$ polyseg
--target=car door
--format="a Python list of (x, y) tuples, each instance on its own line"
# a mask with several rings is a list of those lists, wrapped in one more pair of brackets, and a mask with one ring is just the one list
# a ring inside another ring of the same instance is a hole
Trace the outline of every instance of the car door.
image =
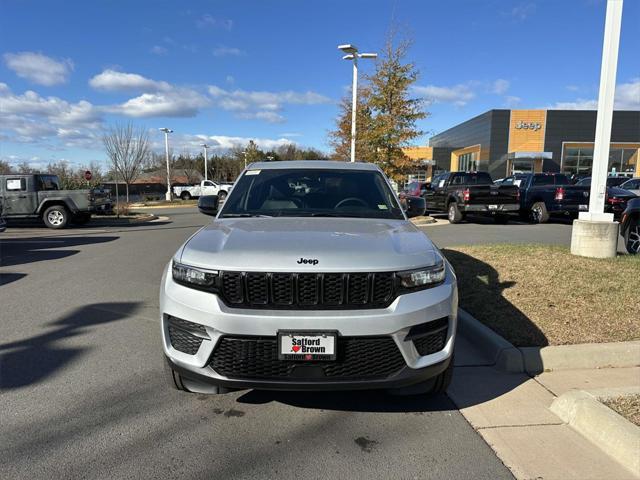
[(8, 216), (15, 215), (29, 215), (34, 214), (37, 207), (36, 202), (37, 196), (33, 189), (29, 192), (29, 177), (16, 175), (18, 176), (6, 176), (3, 181), (4, 214)]
[(217, 192), (217, 187), (215, 183), (211, 181), (207, 180), (202, 183), (202, 195), (215, 195)]
[(432, 192), (431, 199), (433, 210), (440, 211), (445, 211), (446, 190), (449, 174), (444, 174), (437, 177), (432, 183)]

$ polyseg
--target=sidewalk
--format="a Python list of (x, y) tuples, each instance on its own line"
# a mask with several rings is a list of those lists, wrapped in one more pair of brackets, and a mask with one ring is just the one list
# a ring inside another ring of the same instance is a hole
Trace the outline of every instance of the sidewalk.
[(532, 378), (524, 373), (507, 373), (491, 366), (492, 361), (462, 336), (457, 347), (456, 368), (452, 384), (448, 391), (449, 396), (472, 426), (494, 450), (498, 456), (518, 479), (631, 479), (638, 478), (607, 455), (594, 444), (578, 433), (549, 410), (554, 398), (572, 389), (587, 390), (633, 386), (638, 386), (640, 382), (640, 367), (572, 370), (545, 372)]

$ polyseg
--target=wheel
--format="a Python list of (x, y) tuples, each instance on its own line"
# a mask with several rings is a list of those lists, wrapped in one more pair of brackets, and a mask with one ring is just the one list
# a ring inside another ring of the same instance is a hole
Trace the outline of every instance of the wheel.
[(48, 228), (56, 229), (60, 229), (65, 228), (68, 222), (70, 217), (69, 213), (65, 207), (61, 205), (55, 205), (46, 209), (43, 215), (43, 219), (45, 224)]
[(507, 224), (509, 221), (509, 216), (505, 214), (498, 214), (494, 215), (494, 222), (497, 224)]
[(544, 202), (536, 202), (531, 206), (530, 216), (531, 220), (535, 223), (546, 223), (549, 219), (549, 214), (547, 210), (546, 206)]
[(91, 220), (91, 214), (87, 212), (86, 212), (75, 215), (72, 219), (72, 223), (80, 225), (83, 225), (87, 223)]
[(463, 215), (460, 211), (458, 207), (456, 202), (451, 202), (448, 207), (448, 219), (450, 223), (454, 224), (458, 223), (463, 220)]
[(388, 393), (395, 396), (424, 395), (435, 395), (445, 393), (451, 382), (453, 374), (454, 364), (454, 355), (452, 354), (450, 362), (446, 369), (435, 377), (421, 383), (397, 389), (389, 390)]
[(183, 191), (180, 196), (181, 199), (184, 200), (190, 200), (191, 198), (191, 194), (187, 191)]
[(219, 201), (223, 201), (226, 197), (228, 195), (226, 191), (221, 191), (218, 193), (218, 197)]
[(630, 224), (624, 235), (625, 243), (626, 248), (629, 254), (640, 254), (640, 217), (631, 220)]

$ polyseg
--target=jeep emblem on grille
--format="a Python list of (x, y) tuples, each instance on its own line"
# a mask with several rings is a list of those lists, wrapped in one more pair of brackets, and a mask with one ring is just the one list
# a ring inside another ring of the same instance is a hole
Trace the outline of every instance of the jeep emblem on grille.
[(309, 259), (301, 258), (296, 262), (299, 264), (306, 264), (317, 265), (319, 262), (319, 260), (315, 259)]

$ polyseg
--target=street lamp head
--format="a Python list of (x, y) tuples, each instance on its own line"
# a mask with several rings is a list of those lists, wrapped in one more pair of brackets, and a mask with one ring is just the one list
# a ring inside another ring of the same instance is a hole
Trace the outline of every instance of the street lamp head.
[(349, 44), (342, 44), (344, 45), (339, 45), (338, 48), (339, 49), (346, 53), (355, 53), (357, 52), (357, 48), (355, 45)]
[(359, 55), (359, 57), (364, 58), (369, 58), (374, 59), (378, 57), (377, 53), (363, 53)]
[(173, 130), (169, 129), (170, 128), (162, 127), (164, 128), (159, 128), (159, 130), (165, 133), (173, 133)]
[(355, 56), (354, 54), (347, 54), (342, 57), (344, 61), (345, 60), (353, 60)]
[(199, 146), (201, 146), (205, 148), (209, 148), (210, 147), (206, 144), (204, 143)]

